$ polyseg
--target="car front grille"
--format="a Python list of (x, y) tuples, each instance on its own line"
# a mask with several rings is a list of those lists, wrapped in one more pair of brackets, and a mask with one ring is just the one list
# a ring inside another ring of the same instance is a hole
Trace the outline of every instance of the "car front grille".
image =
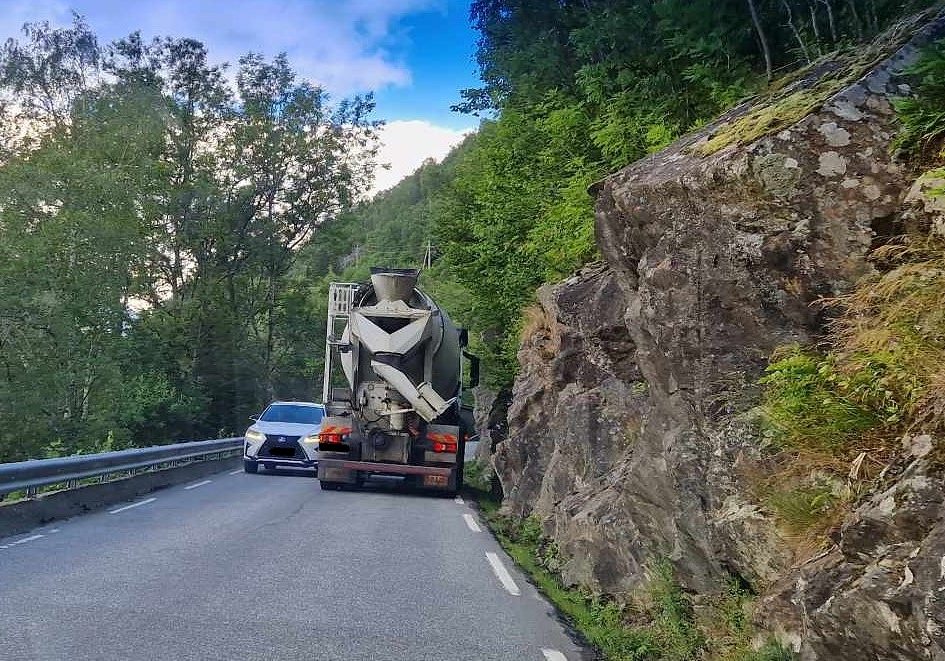
[(260, 458), (291, 459), (305, 459), (306, 457), (298, 441), (299, 436), (290, 436), (284, 435), (272, 434), (266, 436), (266, 440), (260, 448), (258, 455)]

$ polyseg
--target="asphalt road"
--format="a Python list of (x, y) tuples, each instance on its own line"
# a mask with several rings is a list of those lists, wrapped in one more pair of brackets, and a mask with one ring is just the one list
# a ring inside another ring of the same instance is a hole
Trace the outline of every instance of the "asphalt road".
[(452, 499), (384, 492), (322, 492), (315, 479), (297, 474), (248, 474), (223, 472), (196, 483), (162, 490), (141, 499), (0, 540), (0, 660), (145, 659), (459, 660), (579, 660), (583, 654), (554, 616), (553, 610), (512, 564), (467, 504)]

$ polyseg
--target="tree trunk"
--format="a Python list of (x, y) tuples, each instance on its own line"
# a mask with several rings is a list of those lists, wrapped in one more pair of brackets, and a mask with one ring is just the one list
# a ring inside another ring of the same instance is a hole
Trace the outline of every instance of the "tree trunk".
[(748, 5), (752, 20), (754, 26), (759, 40), (765, 61), (766, 75), (768, 81), (771, 81), (773, 74), (773, 68), (771, 52), (765, 32), (760, 20), (755, 2), (755, 0), (747, 0)]
[(805, 60), (809, 65), (812, 61), (811, 54), (793, 19), (793, 13), (788, 0), (782, 0), (782, 4), (787, 14), (788, 26), (789, 26), (803, 53)]
[(858, 12), (856, 8), (857, 0), (847, 0), (847, 4), (849, 8), (854, 26), (856, 30), (857, 39), (862, 41), (864, 37), (864, 29)]
[(272, 361), (274, 350), (276, 293), (277, 279), (275, 258), (274, 223), (274, 191), (271, 189), (268, 201), (269, 233), (269, 253), (267, 299), (267, 321), (265, 355), (264, 362), (265, 366), (267, 394), (270, 400), (275, 399), (275, 389), (273, 380), (274, 372)]
[(831, 0), (821, 0), (822, 4), (825, 6), (828, 18), (828, 23), (832, 42), (835, 46), (838, 40), (835, 21)]
[(819, 56), (823, 55), (824, 50), (823, 48), (822, 39), (819, 28), (817, 17), (816, 5), (812, 3), (808, 3), (811, 19), (811, 25), (814, 33), (815, 43), (817, 47), (818, 55)]
[(874, 0), (870, 0), (866, 10), (867, 14), (867, 20), (871, 34), (876, 34), (879, 30), (879, 21)]

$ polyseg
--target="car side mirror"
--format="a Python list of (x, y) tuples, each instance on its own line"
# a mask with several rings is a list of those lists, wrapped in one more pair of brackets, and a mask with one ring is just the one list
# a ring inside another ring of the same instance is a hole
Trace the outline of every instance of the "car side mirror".
[(257, 415), (253, 415), (249, 416), (249, 419), (255, 422), (256, 421), (258, 421), (259, 416)]

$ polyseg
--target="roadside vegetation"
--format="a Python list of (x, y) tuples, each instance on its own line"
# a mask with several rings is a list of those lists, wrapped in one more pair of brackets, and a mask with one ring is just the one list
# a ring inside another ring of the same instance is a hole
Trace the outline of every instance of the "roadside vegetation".
[(534, 516), (521, 520), (499, 514), (498, 503), (482, 492), (478, 501), (483, 516), (503, 547), (582, 637), (610, 661), (681, 661), (709, 659), (715, 661), (789, 661), (794, 658), (790, 652), (774, 641), (757, 643), (758, 633), (750, 623), (752, 595), (734, 580), (723, 593), (698, 602), (681, 590), (673, 574), (672, 564), (665, 560), (653, 563), (648, 569), (646, 585), (639, 592), (622, 601), (563, 585), (558, 574), (561, 560), (556, 546), (542, 534), (540, 523)]
[[(765, 435), (776, 453), (773, 473), (760, 481), (759, 495), (778, 518), (785, 531), (812, 549), (870, 486), (873, 479), (900, 453), (903, 434), (941, 433), (945, 427), (945, 245), (945, 239), (927, 227), (913, 227), (873, 252), (871, 258), (878, 271), (848, 294), (825, 302), (836, 315), (824, 342), (817, 347), (787, 347), (775, 353), (762, 384), (765, 389), (763, 406)], [(931, 167), (925, 176), (936, 182), (945, 159), (943, 148), (945, 132), (945, 43), (932, 45), (912, 70), (917, 95), (895, 104), (903, 127), (897, 146), (918, 173)], [(945, 195), (945, 188), (930, 187), (927, 193), (933, 201)]]

